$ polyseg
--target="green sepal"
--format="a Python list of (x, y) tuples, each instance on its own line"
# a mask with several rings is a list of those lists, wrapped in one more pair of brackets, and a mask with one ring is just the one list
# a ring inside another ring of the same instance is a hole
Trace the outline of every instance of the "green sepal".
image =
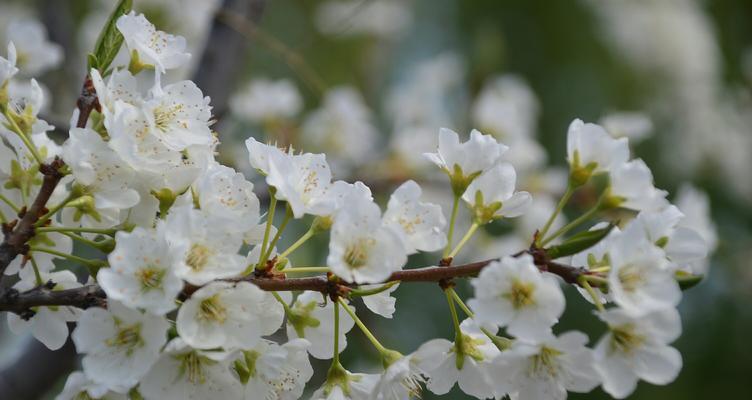
[(677, 271), (675, 274), (675, 279), (679, 285), (681, 290), (686, 290), (692, 288), (698, 284), (704, 279), (704, 275), (695, 275), (685, 271)]
[(610, 223), (607, 227), (599, 229), (581, 232), (567, 239), (564, 243), (545, 249), (546, 253), (551, 259), (555, 259), (579, 253), (595, 245), (606, 237), (616, 225), (614, 223)]

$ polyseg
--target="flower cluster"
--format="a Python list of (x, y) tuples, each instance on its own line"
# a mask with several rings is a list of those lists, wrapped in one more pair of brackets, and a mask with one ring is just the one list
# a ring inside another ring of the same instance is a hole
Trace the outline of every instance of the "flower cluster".
[[(614, 138), (601, 126), (576, 120), (569, 127), (567, 141), (569, 177), (559, 204), (520, 251), (501, 258), (467, 265), (453, 265), (454, 259), (483, 227), (536, 211), (530, 192), (518, 190), (516, 154), (531, 146), (526, 133), (516, 133), (508, 146), (474, 129), (466, 141), (450, 129), (439, 130), (437, 151), (423, 156), (447, 176), (453, 204), (447, 218), (441, 206), (424, 200), (421, 186), (411, 179), (396, 187), (383, 210), (365, 183), (336, 180), (325, 154), (302, 152), (249, 138), (245, 142), (256, 183), (214, 158), (218, 137), (212, 130), (212, 111), (209, 100), (193, 82), (170, 79), (170, 73), (190, 61), (185, 39), (156, 29), (143, 15), (131, 12), (114, 19), (110, 33), (122, 36), (129, 63), (90, 69), (88, 79), (98, 105), (75, 111), (67, 140), (59, 146), (46, 135), (53, 128), (38, 117), (44, 94), (32, 78), (30, 94), (22, 96), (9, 89), (19, 71), (16, 47), (10, 42), (6, 58), (0, 58), (0, 108), (4, 119), (0, 132), (0, 214), (7, 237), (39, 196), (54, 164), (62, 177), (33, 225), (32, 238), (4, 269), (5, 275), (17, 275), (15, 294), (70, 293), (96, 285), (106, 296), (106, 304), (48, 302), (7, 316), (12, 331), (27, 331), (51, 349), (59, 349), (69, 337), (68, 322), (77, 322), (70, 336), (82, 360), (82, 371), (71, 374), (58, 399), (298, 399), (309, 389), (310, 399), (403, 400), (420, 396), (423, 387), (441, 396), (456, 385), (475, 398), (564, 399), (568, 392), (588, 392), (600, 385), (616, 399), (630, 395), (639, 380), (661, 385), (674, 381), (682, 366), (681, 354), (670, 345), (682, 332), (677, 306), (681, 298), (680, 283), (691, 284), (701, 275), (712, 241), (697, 193), (685, 196), (691, 219), (666, 199), (667, 192), (654, 187), (652, 173), (643, 160), (631, 159), (627, 138)], [(360, 318), (354, 304), (361, 300), (366, 309), (387, 319), (393, 316), (399, 284), (419, 280), (437, 282), (446, 298), (455, 338), (429, 340), (407, 355), (383, 346)], [(323, 143), (334, 128), (371, 135), (372, 120), (355, 93), (342, 88), (329, 96), (324, 107), (308, 119), (304, 127)], [(274, 126), (300, 111), (300, 96), (284, 82), (255, 84), (233, 102), (233, 109), (254, 109), (246, 117), (253, 122)], [(585, 332), (553, 333), (566, 305), (562, 286), (574, 286), (596, 309), (595, 314), (608, 331), (591, 349)], [(355, 325), (379, 352), (385, 369), (375, 374), (347, 371), (339, 358)], [(292, 266), (291, 255), (315, 236), (328, 233), (328, 251), (322, 266)], [(567, 224), (554, 223), (577, 190), (600, 191), (591, 208)], [(505, 129), (489, 108), (507, 102), (489, 89), (475, 115), (485, 129)], [(439, 267), (407, 268), (409, 255), (442, 251)], [(332, 361), (324, 382), (310, 387), (313, 371), (309, 357)], [(88, 281), (83, 283), (69, 270), (58, 268), (54, 259), (74, 260), (88, 269)], [(474, 296), (465, 303), (454, 288), (458, 278), (478, 275), (470, 280)], [(73, 240), (102, 252), (102, 259), (89, 259), (73, 254)], [(308, 225), (304, 234), (282, 249), (293, 221)], [(462, 202), (469, 212), (470, 228), (456, 241)], [(594, 222), (620, 209), (623, 223)], [(518, 91), (515, 81), (497, 81), (492, 87)], [(277, 93), (274, 103), (262, 100), (267, 91)], [(347, 150), (360, 144), (358, 138), (343, 142)], [(267, 190), (256, 193), (262, 179)], [(360, 160), (357, 154), (343, 168)]]

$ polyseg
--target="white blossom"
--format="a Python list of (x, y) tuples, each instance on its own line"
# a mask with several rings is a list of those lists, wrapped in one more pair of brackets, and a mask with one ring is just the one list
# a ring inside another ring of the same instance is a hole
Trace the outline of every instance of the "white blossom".
[(189, 61), (191, 55), (185, 52), (186, 44), (185, 38), (169, 34), (158, 30), (142, 14), (130, 13), (119, 18), (116, 24), (117, 28), (122, 34), (129, 51), (137, 53), (141, 62), (149, 65), (153, 65), (159, 73), (165, 73), (167, 69), (172, 69), (180, 67)]
[(472, 108), (473, 122), (485, 132), (489, 132), (497, 138), (513, 142), (532, 137), (536, 134), (538, 116), (540, 107), (539, 102), (535, 94), (522, 78), (512, 75), (492, 77), (484, 85), (477, 97)]
[(367, 400), (371, 399), (374, 388), (379, 378), (377, 374), (350, 373), (349, 371), (341, 370), (341, 376), (337, 376), (337, 380), (325, 382), (323, 386), (315, 391), (309, 400)]
[(404, 243), (408, 254), (413, 254), (419, 251), (437, 251), (446, 245), (446, 236), (444, 232), (446, 221), (440, 206), (430, 203), (420, 202), (421, 188), (415, 181), (409, 180), (398, 187), (393, 193), (390, 198), (383, 218), (385, 222), (403, 234), (405, 238)]
[(176, 308), (176, 298), (183, 288), (183, 281), (175, 274), (174, 265), (181, 259), (182, 251), (169, 245), (162, 234), (152, 230), (136, 227), (131, 233), (121, 231), (116, 234), (116, 247), (108, 257), (110, 267), (100, 269), (97, 275), (97, 280), (109, 298), (116, 300), (131, 308), (141, 308), (157, 315), (162, 315)]
[(6, 39), (14, 44), (16, 49), (16, 59), (19, 67), (23, 73), (29, 76), (36, 76), (58, 66), (63, 61), (63, 50), (61, 46), (49, 40), (47, 36), (47, 31), (44, 25), (39, 21), (32, 19), (21, 19), (12, 21), (7, 27), (6, 32)]
[(291, 80), (283, 79), (275, 81), (264, 79), (257, 79), (252, 81), (232, 97), (230, 101), (231, 110), (237, 118), (257, 123), (271, 122), (281, 119), (293, 118), (300, 111), (303, 105), (302, 97)]
[(460, 389), (467, 394), (480, 399), (485, 399), (493, 396), (492, 380), (488, 373), (488, 369), (491, 362), (499, 354), (499, 350), (479, 329), (471, 320), (466, 320), (461, 324), (462, 336), (461, 344), (443, 339), (436, 339), (430, 340), (419, 347), (413, 354), (413, 359), (419, 369), (424, 372), (427, 377), (426, 387), (435, 394), (440, 395), (447, 394), (456, 382)]
[(490, 372), (494, 378), (493, 382), (497, 398), (507, 394), (519, 400), (555, 399), (560, 400), (566, 399), (568, 391), (583, 393), (590, 392), (601, 382), (593, 365), (593, 352), (586, 347), (589, 338), (581, 332), (571, 331), (538, 343), (515, 340), (509, 349), (502, 352), (493, 361)]
[(105, 386), (96, 383), (89, 380), (83, 372), (77, 371), (70, 374), (67, 379), (63, 390), (55, 398), (55, 400), (81, 400), (85, 399), (108, 400), (128, 400), (128, 397), (124, 394), (112, 392)]
[(242, 386), (232, 373), (230, 367), (231, 353), (218, 351), (204, 351), (192, 349), (180, 338), (176, 338), (168, 343), (158, 360), (146, 374), (139, 385), (138, 389), (145, 399), (186, 400), (227, 399), (242, 399)]
[(227, 349), (240, 348), (250, 348), (257, 344), (261, 336), (273, 333), (282, 325), (283, 310), (273, 298), (253, 284), (243, 281), (234, 283), (217, 281), (204, 286), (191, 295), (179, 309), (176, 324), (179, 335), (191, 347), (201, 349), (223, 348)]
[(174, 83), (166, 86), (157, 91), (153, 91), (153, 96), (145, 101), (142, 105), (150, 130), (150, 134), (154, 135), (164, 146), (173, 151), (182, 151), (193, 145), (201, 145), (206, 146), (211, 144), (213, 140), (210, 128), (211, 109), (208, 97), (204, 97), (202, 92), (194, 82), (186, 80)]
[(649, 137), (653, 129), (653, 123), (649, 116), (643, 113), (637, 112), (613, 112), (602, 117), (599, 121), (599, 125), (603, 126), (610, 135), (615, 138), (625, 137), (629, 139), (631, 143), (636, 143)]
[(498, 218), (510, 218), (522, 215), (530, 206), (532, 198), (528, 192), (522, 191), (515, 191), (516, 181), (516, 172), (510, 163), (500, 163), (484, 172), (470, 183), (462, 197), (472, 210), (474, 214), (475, 221), (482, 224)]
[(585, 169), (588, 174), (596, 174), (609, 171), (627, 161), (629, 157), (628, 139), (624, 138), (614, 139), (601, 126), (590, 123), (585, 123), (579, 119), (575, 119), (568, 128), (567, 141), (567, 149), (568, 161), (572, 170)]
[(507, 327), (507, 331), (516, 337), (532, 340), (546, 338), (551, 334), (551, 328), (558, 320), (565, 308), (565, 300), (558, 282), (554, 276), (542, 273), (538, 270), (530, 255), (523, 255), (517, 258), (508, 256), (492, 263), (482, 270), (478, 277), (471, 282), (475, 290), (475, 298), (469, 300), (468, 304), (476, 314), (477, 320), (482, 323), (490, 323)]
[(335, 204), (327, 194), (331, 184), (331, 172), (328, 164), (325, 155), (306, 153), (298, 155), (288, 155), (280, 152), (275, 154), (269, 160), (269, 173), (266, 179), (267, 183), (276, 189), (275, 197), (280, 200), (286, 200), (291, 209), (295, 218), (300, 218), (305, 214), (326, 216), (333, 211)]
[(382, 222), (380, 209), (375, 203), (368, 201), (355, 201), (338, 212), (332, 226), (327, 260), (327, 264), (333, 273), (347, 281), (358, 283), (377, 283), (383, 281), (392, 273), (401, 269), (407, 260), (407, 255), (399, 234), (390, 226)]
[[(315, 358), (324, 360), (333, 358), (334, 347), (333, 343), (334, 327), (334, 304), (317, 292), (306, 291), (299, 295), (290, 308), (293, 313), (287, 315), (287, 323), (286, 330), (289, 339), (302, 338), (308, 340), (311, 344), (307, 351)], [(340, 353), (347, 347), (346, 333), (354, 327), (354, 320), (345, 312), (340, 309), (338, 344)]]
[(268, 176), (270, 172), (270, 160), (274, 157), (280, 156), (283, 160), (284, 151), (274, 145), (265, 144), (258, 142), (254, 137), (249, 137), (245, 142), (245, 144), (249, 154), (249, 159), (251, 166), (263, 175)]
[(82, 360), (83, 371), (89, 379), (116, 392), (123, 392), (137, 384), (159, 357), (160, 350), (166, 342), (169, 324), (165, 318), (130, 309), (115, 300), (108, 301), (108, 309), (90, 308), (83, 312), (73, 333), (72, 338), (78, 352), (85, 355)]
[[(395, 305), (397, 300), (391, 294), (399, 288), (399, 283), (396, 284), (392, 284), (386, 289), (375, 294), (364, 296), (362, 298), (364, 305), (372, 312), (386, 318), (391, 319), (396, 309)], [(371, 290), (381, 288), (383, 285), (364, 285), (359, 288), (365, 290)]]
[(603, 381), (603, 389), (615, 398), (625, 398), (632, 393), (641, 379), (654, 384), (663, 385), (670, 383), (676, 378), (682, 366), (682, 355), (669, 344), (678, 338), (681, 333), (681, 322), (678, 312), (672, 308), (656, 311), (635, 318), (617, 307), (597, 314), (609, 327), (609, 331), (599, 341), (594, 350), (596, 367)]
[(648, 166), (640, 159), (635, 159), (617, 166), (610, 171), (609, 197), (608, 202), (616, 206), (639, 211), (647, 210), (648, 211), (661, 209), (669, 203), (665, 198), (668, 194), (666, 191), (655, 188), (652, 174)]
[(308, 357), (307, 348), (311, 345), (306, 339), (294, 339), (281, 345), (268, 340), (262, 340), (252, 349), (241, 351), (242, 356), (235, 361), (236, 373), (240, 374), (238, 368), (244, 368), (248, 376), (248, 381), (244, 385), (245, 399), (256, 399), (296, 400), (300, 398), (307, 383), (314, 373)]
[(421, 398), (422, 389), (421, 384), (425, 382), (424, 373), (417, 364), (416, 360), (411, 354), (400, 358), (387, 367), (380, 377), (371, 396), (370, 400), (403, 400), (413, 398)]
[(14, 43), (10, 41), (7, 47), (7, 53), (5, 58), (0, 57), (0, 86), (1, 86), (11, 79), (18, 73), (17, 62), (17, 51)]

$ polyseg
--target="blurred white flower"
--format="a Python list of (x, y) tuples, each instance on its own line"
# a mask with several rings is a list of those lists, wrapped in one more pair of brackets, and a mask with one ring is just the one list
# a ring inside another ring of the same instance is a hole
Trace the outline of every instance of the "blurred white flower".
[(256, 123), (262, 123), (282, 119), (292, 118), (299, 113), (303, 106), (303, 99), (292, 81), (285, 79), (275, 81), (264, 79), (255, 79), (234, 95), (230, 101), (231, 110), (237, 118)]
[(23, 74), (30, 76), (37, 76), (60, 65), (63, 59), (63, 50), (61, 46), (50, 41), (47, 36), (47, 31), (44, 25), (36, 19), (22, 19), (13, 21), (6, 27), (6, 39), (15, 45), (17, 65)]
[(365, 4), (352, 0), (329, 0), (319, 5), (315, 13), (315, 20), (317, 29), (325, 34), (335, 36), (370, 35), (387, 38), (397, 36), (407, 28), (412, 22), (412, 13), (409, 7), (409, 3), (391, 0), (372, 2)]
[(605, 115), (597, 122), (612, 136), (616, 138), (627, 137), (632, 144), (637, 143), (647, 138), (651, 135), (653, 128), (653, 122), (647, 114), (636, 112), (616, 112)]

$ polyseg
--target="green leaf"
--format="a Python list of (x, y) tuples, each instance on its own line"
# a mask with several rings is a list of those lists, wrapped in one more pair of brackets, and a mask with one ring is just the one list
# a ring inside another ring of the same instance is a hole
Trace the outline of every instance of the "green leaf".
[(567, 239), (564, 243), (545, 249), (546, 253), (551, 259), (555, 259), (575, 254), (583, 251), (595, 245), (607, 236), (616, 225), (614, 223), (610, 223), (607, 227), (578, 233)]
[(132, 7), (132, 0), (120, 0), (110, 16), (99, 36), (92, 55), (88, 56), (89, 68), (96, 68), (103, 76), (107, 70), (119, 51), (124, 39), (122, 35), (116, 27), (116, 23), (119, 17), (128, 13)]
[(692, 288), (698, 284), (704, 279), (704, 275), (696, 275), (683, 271), (677, 271), (675, 274), (675, 278), (679, 285), (682, 290), (686, 290)]

